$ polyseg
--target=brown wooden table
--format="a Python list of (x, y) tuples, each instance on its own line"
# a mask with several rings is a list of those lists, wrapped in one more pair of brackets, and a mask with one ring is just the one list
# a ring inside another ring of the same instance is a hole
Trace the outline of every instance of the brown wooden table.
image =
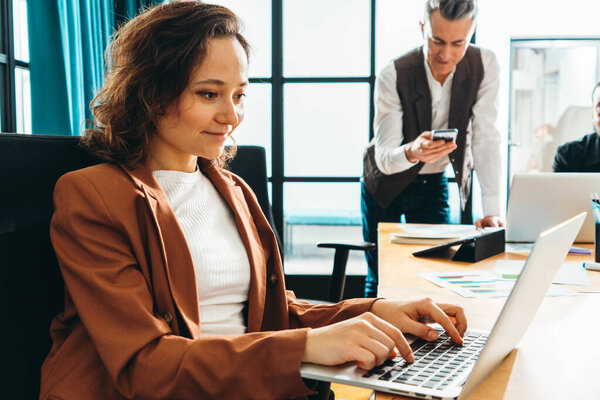
[[(581, 292), (581, 296), (555, 297), (546, 297), (527, 332), (519, 345), (470, 397), (470, 399), (600, 399), (600, 272), (587, 271), (592, 286), (565, 286), (575, 291)], [(506, 298), (465, 298), (447, 289), (438, 287), (418, 276), (419, 272), (491, 271), (497, 260), (509, 259), (524, 260), (528, 254), (504, 253), (473, 264), (432, 258), (419, 258), (412, 256), (412, 252), (429, 247), (425, 245), (392, 244), (389, 240), (390, 233), (398, 230), (399, 224), (382, 222), (379, 226), (379, 296), (400, 299), (429, 297), (438, 302), (446, 302), (458, 304), (465, 308), (470, 328), (491, 330)], [(580, 262), (593, 260), (593, 255), (576, 255), (568, 254), (567, 261)], [(376, 393), (376, 400), (406, 399), (401, 396)], [(581, 247), (594, 248), (592, 244), (577, 244)]]

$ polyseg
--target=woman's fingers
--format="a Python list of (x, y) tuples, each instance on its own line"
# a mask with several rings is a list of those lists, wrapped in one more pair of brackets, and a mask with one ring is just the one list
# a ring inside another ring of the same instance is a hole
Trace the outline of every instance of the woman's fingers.
[(373, 369), (377, 365), (377, 360), (374, 354), (369, 350), (363, 347), (357, 346), (355, 350), (352, 358), (357, 362), (358, 367), (367, 370)]
[(432, 321), (439, 323), (446, 331), (453, 341), (459, 344), (463, 343), (462, 336), (468, 327), (464, 311), (461, 307), (449, 304), (435, 304), (429, 298), (418, 301), (405, 304), (385, 301), (376, 302), (372, 308), (377, 314), (369, 312), (348, 320), (324, 327), (311, 330), (308, 335), (304, 361), (327, 365), (335, 365), (350, 361), (356, 361), (361, 368), (368, 369), (381, 364), (390, 357), (395, 347), (403, 358), (409, 362), (414, 362), (414, 353), (399, 328), (406, 332), (412, 333), (424, 339), (432, 341), (438, 338), (438, 332), (424, 323)]
[[(462, 336), (454, 325), (454, 324), (450, 319), (447, 313), (442, 310), (437, 304), (433, 303), (430, 299), (426, 299), (426, 300), (423, 304), (425, 308), (423, 314), (428, 315), (436, 322), (440, 324), (456, 344), (463, 344)], [(466, 317), (464, 322), (466, 326)]]
[(455, 321), (454, 320), (454, 325), (462, 337), (466, 331), (468, 326), (467, 321), (466, 315), (463, 308), (453, 304), (449, 304), (437, 303), (438, 307), (442, 309), (444, 313), (450, 316), (454, 317)]
[[(360, 347), (366, 350), (373, 355), (374, 363), (371, 367), (372, 368), (377, 365), (379, 365), (386, 361), (392, 349), (385, 345), (381, 342), (372, 338), (366, 338), (360, 342)], [(358, 360), (356, 361), (362, 362), (362, 360)], [(370, 364), (365, 363), (366, 366)]]
[[(389, 337), (392, 341), (392, 347), (390, 348), (390, 352), (393, 350), (394, 345), (398, 350), (400, 354), (406, 361), (410, 362), (414, 362), (414, 355), (412, 350), (406, 339), (400, 330), (396, 327), (390, 323), (378, 317), (371, 313), (366, 313), (372, 320), (373, 318), (373, 323), (377, 329)], [(390, 353), (387, 354), (389, 356)]]
[(449, 313), (447, 313), (430, 299), (427, 298), (412, 304), (414, 312), (409, 312), (410, 318), (403, 322), (402, 327), (403, 331), (408, 332), (429, 341), (437, 340), (438, 336), (437, 331), (426, 324), (432, 322), (436, 322), (442, 326), (455, 343), (462, 344), (463, 342), (462, 337), (464, 330), (460, 332), (454, 322), (449, 318), (451, 314), (453, 318), (457, 315), (461, 322), (460, 328), (466, 330), (466, 319), (464, 316), (464, 312), (459, 306), (443, 305)]
[(424, 323), (414, 320), (410, 320), (405, 323), (405, 329), (404, 327), (405, 332), (408, 332), (425, 340), (434, 341), (438, 339), (438, 335), (437, 331)]
[(372, 333), (375, 335), (375, 339), (385, 343), (388, 347), (388, 351), (384, 359), (380, 362), (384, 362), (392, 352), (395, 346), (403, 358), (409, 362), (413, 362), (414, 358), (413, 351), (400, 330), (388, 322), (378, 317), (371, 313), (367, 313), (363, 315), (372, 324), (375, 329)]
[(406, 360), (410, 362), (414, 361), (414, 356), (410, 347), (399, 329), (371, 313), (366, 313), (358, 317), (338, 323), (320, 328), (313, 329), (308, 332), (307, 342), (303, 361), (326, 365), (335, 365), (350, 361), (356, 361), (361, 368), (370, 369), (383, 363), (392, 353), (395, 346)]

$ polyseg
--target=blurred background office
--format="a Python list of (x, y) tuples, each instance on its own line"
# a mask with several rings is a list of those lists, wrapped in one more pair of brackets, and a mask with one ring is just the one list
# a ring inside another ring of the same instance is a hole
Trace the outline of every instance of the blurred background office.
[[(270, 193), (275, 220), (284, 242), (286, 274), (328, 275), (332, 269), (330, 251), (316, 248), (313, 243), (324, 240), (360, 239), (360, 176), (362, 172), (362, 150), (373, 134), (373, 86), (376, 75), (386, 62), (423, 43), (418, 23), (423, 17), (423, 0), (214, 0), (233, 9), (243, 19), (253, 51), (250, 67), (251, 84), (247, 96), (247, 118), (235, 135), (236, 143), (262, 145), (267, 150)], [(600, 78), (600, 3), (596, 0), (574, 0), (549, 6), (546, 0), (481, 1), (475, 42), (494, 51), (502, 65), (498, 128), (503, 135), (503, 171), (507, 185), (513, 173), (528, 171), (551, 171), (556, 146), (592, 132), (591, 90)], [(103, 78), (103, 51), (115, 26), (134, 15), (140, 7), (161, 2), (153, 0), (2, 0), (0, 61), (1, 131), (21, 133), (79, 135), (84, 118), (90, 118), (88, 105)], [(367, 271), (362, 252), (354, 254), (349, 261), (349, 274), (361, 276)], [(478, 183), (474, 184), (471, 214), (474, 219), (482, 216)], [(453, 222), (461, 221), (457, 185), (451, 185)], [(503, 184), (504, 198), (508, 186)]]

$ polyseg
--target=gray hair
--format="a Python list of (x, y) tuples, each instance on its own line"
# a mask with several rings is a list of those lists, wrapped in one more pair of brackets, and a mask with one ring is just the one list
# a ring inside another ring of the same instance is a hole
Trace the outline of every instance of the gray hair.
[(592, 102), (593, 100), (594, 94), (596, 91), (597, 90), (600, 88), (600, 80), (594, 87), (594, 89), (592, 91)]
[(467, 18), (472, 18), (475, 22), (478, 12), (477, 0), (426, 0), (425, 15), (426, 20), (428, 20), (434, 11), (439, 10), (441, 15), (446, 19), (452, 21)]

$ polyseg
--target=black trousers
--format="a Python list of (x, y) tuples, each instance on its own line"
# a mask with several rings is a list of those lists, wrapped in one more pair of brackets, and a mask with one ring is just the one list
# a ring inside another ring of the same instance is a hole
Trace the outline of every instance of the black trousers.
[[(437, 174), (426, 174), (418, 175), (387, 208), (383, 209), (375, 200), (365, 187), (364, 183), (361, 183), (361, 207), (363, 240), (377, 243), (377, 226), (379, 222), (399, 222), (403, 214), (407, 223), (421, 223), (444, 224), (450, 223), (450, 214), (448, 184), (447, 179), (442, 172)], [(378, 267), (376, 251), (365, 252), (368, 269), (365, 284), (365, 297), (377, 297)]]

